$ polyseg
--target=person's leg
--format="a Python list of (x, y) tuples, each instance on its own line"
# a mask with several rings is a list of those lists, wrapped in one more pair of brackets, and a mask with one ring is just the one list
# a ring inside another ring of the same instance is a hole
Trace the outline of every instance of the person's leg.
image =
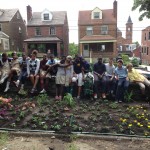
[(39, 75), (36, 75), (35, 78), (35, 82), (33, 88), (36, 89), (37, 84), (39, 80)]
[(44, 88), (47, 92), (48, 88), (48, 87), (50, 79), (49, 77), (46, 77), (45, 82), (45, 86)]
[(150, 82), (146, 77), (143, 83), (150, 88)]
[(119, 79), (117, 85), (116, 96), (116, 100), (121, 102), (123, 100), (121, 99), (122, 97), (121, 94), (122, 96), (122, 91), (123, 87), (122, 89), (123, 80), (121, 79)]
[(8, 72), (4, 72), (2, 71), (1, 77), (0, 84), (4, 83), (5, 79), (8, 78), (9, 74)]
[(137, 83), (140, 87), (142, 95), (145, 95), (145, 85), (141, 82), (137, 82)]
[(123, 90), (122, 99), (124, 102), (124, 97), (127, 92), (129, 85), (129, 80), (125, 80), (127, 79), (125, 77), (123, 84)]
[(102, 98), (106, 98), (106, 76), (103, 76), (102, 81), (101, 79), (101, 84), (102, 94)]
[(55, 99), (58, 100), (59, 92), (59, 88), (60, 90), (59, 86), (61, 85), (57, 84), (56, 85), (56, 94)]
[(32, 84), (33, 85), (34, 85), (35, 79), (33, 74), (30, 75), (30, 80)]
[(99, 81), (94, 81), (93, 91), (94, 93), (94, 97), (96, 100), (97, 96), (99, 89)]
[(79, 100), (81, 93), (82, 86), (83, 84), (83, 80), (82, 73), (78, 74), (78, 92), (77, 97)]
[(40, 93), (44, 93), (45, 89), (44, 88), (44, 76), (42, 75), (40, 75), (40, 81), (41, 89), (42, 89)]
[(59, 99), (60, 101), (62, 99), (63, 93), (64, 89), (63, 91), (64, 87), (64, 85), (60, 84), (60, 88)]
[(15, 72), (15, 70), (11, 70), (9, 74), (7, 84), (6, 82), (6, 87), (4, 91), (5, 92), (7, 92), (9, 89), (10, 82)]

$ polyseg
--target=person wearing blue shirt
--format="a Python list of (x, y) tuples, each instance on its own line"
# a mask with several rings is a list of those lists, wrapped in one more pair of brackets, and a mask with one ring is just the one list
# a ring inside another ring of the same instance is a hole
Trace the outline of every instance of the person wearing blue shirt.
[(124, 65), (123, 67), (123, 60), (120, 59), (116, 62), (118, 63), (118, 67), (115, 69), (115, 73), (117, 81), (118, 81), (117, 85), (116, 98), (117, 101), (120, 102), (124, 101), (124, 97), (125, 91), (126, 93), (129, 85), (129, 82), (127, 69)]

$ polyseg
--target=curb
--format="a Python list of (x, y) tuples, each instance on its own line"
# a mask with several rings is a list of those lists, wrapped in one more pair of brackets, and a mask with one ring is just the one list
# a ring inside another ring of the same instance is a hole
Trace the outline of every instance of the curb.
[(150, 138), (148, 137), (141, 137), (139, 136), (135, 137), (131, 137), (120, 135), (96, 135), (85, 133), (87, 134), (83, 133), (78, 133), (72, 132), (74, 133), (69, 134), (65, 133), (63, 134), (55, 133), (55, 131), (33, 131), (32, 129), (32, 132), (28, 131), (12, 131), (0, 130), (0, 133), (9, 133), (9, 135), (16, 136), (26, 136), (41, 137), (39, 136), (46, 137), (50, 137), (55, 136), (55, 138), (70, 138), (70, 135), (72, 134), (76, 135), (76, 138), (83, 139), (95, 139), (99, 140), (116, 141), (141, 141), (146, 140), (150, 141)]

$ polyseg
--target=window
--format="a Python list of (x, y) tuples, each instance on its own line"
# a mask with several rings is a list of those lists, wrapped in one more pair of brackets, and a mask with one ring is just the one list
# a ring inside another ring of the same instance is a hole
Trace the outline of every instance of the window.
[(147, 47), (147, 56), (149, 53), (149, 47)]
[(131, 29), (132, 28), (128, 27), (128, 31), (131, 31)]
[(20, 15), (18, 11), (17, 14), (17, 19), (20, 19)]
[(92, 35), (93, 33), (93, 27), (87, 27), (86, 30), (86, 35)]
[(101, 26), (101, 34), (108, 34), (108, 26)]
[(4, 50), (9, 50), (9, 40), (7, 39), (2, 40), (4, 41), (3, 45), (4, 43)]
[(55, 29), (55, 27), (50, 27), (50, 35), (55, 35), (56, 34)]
[(148, 39), (150, 40), (150, 33), (149, 31), (149, 35)]
[(85, 57), (89, 57), (90, 53), (89, 52), (89, 45), (87, 44), (86, 43), (83, 47), (83, 56)]
[(131, 36), (129, 35), (127, 35), (127, 39), (131, 39)]
[(146, 39), (146, 32), (145, 34), (145, 41)]
[(40, 27), (36, 27), (35, 30), (35, 35), (37, 36), (41, 35), (41, 31)]
[(99, 19), (100, 17), (100, 12), (94, 12), (94, 19)]
[(19, 29), (19, 33), (22, 33), (22, 30), (20, 26)]
[(98, 44), (97, 46), (97, 50), (101, 51), (105, 51), (105, 45), (103, 44)]
[(2, 24), (0, 24), (0, 31), (2, 31)]
[(44, 20), (49, 20), (49, 14), (47, 13), (45, 14), (44, 15)]
[(143, 46), (142, 48), (142, 54), (143, 52)]

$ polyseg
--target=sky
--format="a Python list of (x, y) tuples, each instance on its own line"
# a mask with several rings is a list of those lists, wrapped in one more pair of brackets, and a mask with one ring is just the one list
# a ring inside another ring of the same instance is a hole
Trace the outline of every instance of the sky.
[[(69, 42), (72, 43), (78, 43), (78, 14), (79, 10), (92, 10), (96, 7), (98, 7), (103, 10), (104, 9), (113, 9), (113, 4), (114, 0), (11, 0), (5, 0), (0, 2), (0, 9), (7, 9), (18, 8), (23, 18), (23, 19), (27, 20), (26, 10), (26, 6), (29, 5), (32, 7), (32, 11), (35, 12), (40, 12), (44, 10), (45, 8), (51, 11), (67, 11), (68, 20), (69, 26)], [(133, 42), (134, 42), (138, 41), (141, 45), (141, 30), (145, 28), (150, 25), (150, 20), (146, 19), (145, 17), (143, 21), (138, 21), (138, 19), (139, 15), (140, 15), (138, 10), (134, 11), (130, 11), (133, 5), (133, 1), (135, 0), (117, 0), (118, 4), (118, 20), (117, 24), (118, 28), (122, 31), (123, 35), (124, 38), (125, 36), (125, 25), (128, 19), (129, 15), (131, 16), (131, 19), (133, 23)]]

